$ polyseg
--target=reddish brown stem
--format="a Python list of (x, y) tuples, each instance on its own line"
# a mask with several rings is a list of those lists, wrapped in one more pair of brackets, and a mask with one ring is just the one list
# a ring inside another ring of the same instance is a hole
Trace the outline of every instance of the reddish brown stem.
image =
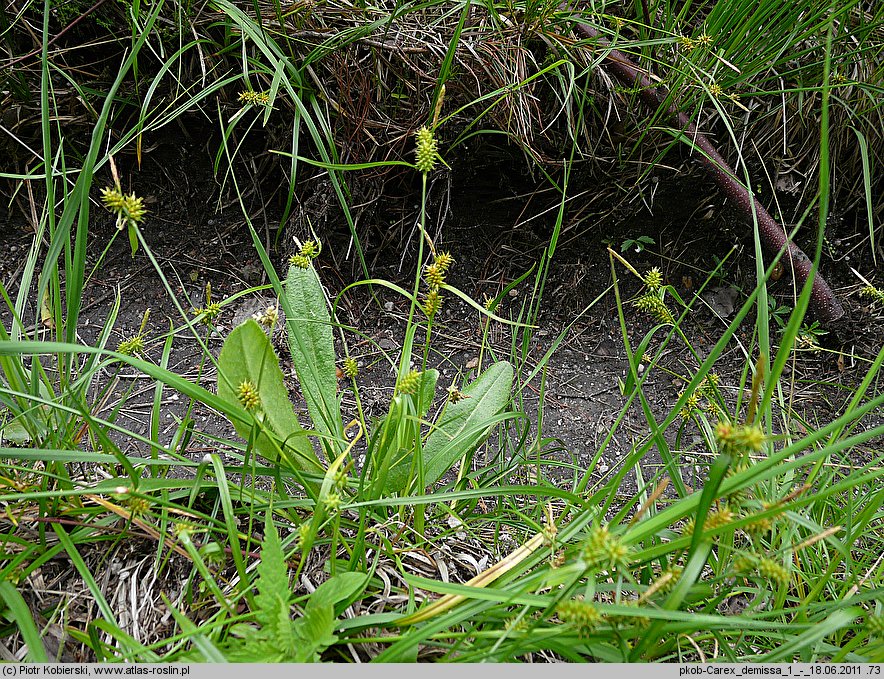
[[(783, 260), (791, 268), (795, 282), (800, 287), (806, 283), (814, 266), (808, 256), (789, 239), (785, 231), (768, 212), (737, 179), (733, 170), (705, 135), (699, 132), (693, 122), (672, 103), (667, 108), (667, 112), (680, 129), (702, 153), (692, 155), (710, 174), (724, 194), (740, 208), (750, 220), (755, 212), (762, 244), (773, 254), (784, 251)], [(642, 101), (653, 110), (664, 104), (670, 95), (667, 89), (655, 83), (624, 54), (616, 49), (610, 49), (610, 44), (594, 26), (578, 22), (575, 29), (584, 36), (596, 40), (599, 47), (608, 50), (605, 59), (606, 68), (621, 82), (638, 90)], [(844, 311), (826, 281), (817, 273), (813, 280), (810, 308), (811, 313), (823, 324), (833, 323), (844, 315)]]
[[(99, 0), (95, 4), (73, 20), (66, 26), (55, 36), (48, 41), (47, 48), (52, 45), (65, 34), (90, 14), (101, 6), (107, 0)], [(42, 46), (29, 53), (14, 59), (4, 64), (0, 65), (0, 68), (7, 69), (17, 64), (41, 53)]]

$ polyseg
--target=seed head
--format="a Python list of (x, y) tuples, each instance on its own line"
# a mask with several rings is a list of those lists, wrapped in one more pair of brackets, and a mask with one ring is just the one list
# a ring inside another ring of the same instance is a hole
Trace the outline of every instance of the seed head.
[(416, 133), (416, 161), (415, 165), (418, 171), (426, 175), (434, 169), (438, 158), (438, 144), (432, 131), (425, 127), (421, 127)]
[(746, 574), (753, 572), (759, 563), (760, 557), (753, 553), (752, 553), (736, 558), (732, 565), (733, 571), (737, 573)]
[(463, 393), (459, 389), (456, 384), (453, 384), (447, 388), (448, 398), (451, 403), (457, 403), (461, 401), (466, 399), (471, 398), (471, 396)]
[(245, 381), (240, 383), (237, 389), (237, 398), (242, 405), (248, 410), (253, 410), (260, 406), (260, 395), (257, 387), (252, 381)]
[(146, 513), (150, 509), (151, 503), (149, 499), (145, 497), (133, 496), (128, 498), (127, 504), (133, 515), (137, 515)]
[(421, 371), (410, 371), (400, 378), (398, 386), (398, 391), (403, 394), (414, 394), (419, 386), (421, 375)]
[(292, 255), (289, 259), (290, 264), (302, 269), (306, 269), (310, 267), (311, 262), (310, 258), (302, 254)]
[(716, 425), (715, 434), (720, 450), (723, 453), (743, 455), (742, 454), (762, 451), (766, 438), (759, 425), (734, 425), (725, 421), (721, 421)]
[(314, 259), (318, 256), (320, 249), (316, 242), (312, 240), (307, 240), (300, 246), (299, 254), (310, 259)]
[(645, 286), (652, 291), (656, 291), (662, 286), (663, 278), (661, 273), (658, 267), (654, 267), (647, 272), (644, 279)]
[(143, 335), (139, 334), (128, 338), (120, 342), (117, 348), (118, 353), (129, 356), (142, 355), (145, 349), (145, 344)]
[(557, 616), (564, 622), (573, 625), (581, 637), (588, 636), (602, 621), (602, 615), (595, 606), (581, 599), (576, 599), (559, 603), (556, 609)]
[(427, 284), (431, 289), (440, 287), (444, 283), (445, 277), (445, 271), (436, 263), (430, 264), (432, 265), (427, 266), (424, 272), (424, 277)]
[(207, 304), (205, 308), (197, 308), (193, 309), (193, 314), (196, 316), (204, 315), (200, 322), (208, 324), (221, 313), (221, 305), (217, 302), (214, 302)]
[(330, 492), (324, 500), (325, 509), (330, 513), (335, 513), (339, 510), (342, 503), (342, 499), (339, 493), (335, 492)]
[(629, 549), (618, 536), (612, 535), (606, 525), (592, 529), (583, 544), (581, 551), (581, 558), (587, 569), (604, 569), (609, 570), (624, 566), (628, 563)]
[(757, 569), (760, 575), (766, 579), (777, 584), (782, 585), (788, 584), (791, 578), (791, 575), (788, 569), (778, 562), (772, 559), (764, 558), (758, 564)]
[(454, 260), (450, 252), (445, 251), (437, 253), (435, 260), (435, 264), (443, 273), (447, 273), (447, 271), (450, 267), (454, 261)]
[(268, 106), (270, 101), (269, 94), (265, 92), (256, 92), (251, 90), (247, 90), (240, 93), (237, 100), (242, 104), (247, 105), (251, 105)]
[(435, 287), (430, 289), (425, 298), (422, 307), (427, 316), (432, 319), (437, 314), (441, 307), (443, 299), (439, 292), (438, 288)]
[(725, 505), (715, 511), (708, 513), (704, 525), (706, 529), (714, 529), (731, 523), (735, 517), (734, 513)]
[(121, 230), (128, 224), (137, 224), (142, 221), (147, 212), (142, 198), (138, 197), (133, 193), (127, 195), (115, 187), (108, 187), (103, 189), (101, 193), (102, 199), (106, 207), (117, 215), (117, 228)]
[(656, 292), (650, 292), (637, 299), (634, 303), (635, 307), (648, 314), (659, 323), (674, 323), (674, 317), (665, 304)]
[(870, 298), (874, 302), (884, 304), (884, 289), (879, 289), (872, 286), (867, 286), (860, 291), (860, 296)]
[(356, 360), (349, 356), (344, 359), (343, 364), (343, 374), (349, 378), (354, 379), (358, 374), (358, 365)]

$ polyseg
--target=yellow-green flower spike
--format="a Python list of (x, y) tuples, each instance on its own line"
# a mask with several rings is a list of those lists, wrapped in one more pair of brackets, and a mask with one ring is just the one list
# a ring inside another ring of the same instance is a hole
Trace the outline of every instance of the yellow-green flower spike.
[(602, 621), (602, 615), (595, 606), (580, 599), (577, 599), (559, 603), (556, 609), (556, 613), (560, 620), (574, 626), (580, 636), (588, 636)]
[(311, 262), (310, 258), (302, 254), (295, 254), (288, 259), (290, 264), (302, 269), (306, 269), (310, 267)]
[(136, 196), (134, 193), (127, 195), (123, 193), (116, 187), (109, 187), (102, 189), (101, 194), (102, 200), (106, 207), (117, 215), (117, 228), (121, 230), (128, 224), (134, 225), (140, 223), (144, 218), (147, 212), (142, 198)]
[(663, 277), (658, 267), (654, 267), (647, 272), (644, 279), (645, 284), (648, 289), (652, 291), (657, 291), (662, 285), (663, 281)]
[(658, 296), (656, 292), (649, 292), (633, 302), (636, 308), (647, 313), (660, 323), (674, 323), (674, 317), (665, 304)]
[(581, 551), (581, 558), (587, 569), (599, 568), (610, 569), (624, 566), (628, 563), (629, 549), (620, 538), (610, 533), (606, 526), (593, 528), (584, 542)]
[(143, 354), (145, 347), (144, 339), (142, 335), (136, 335), (120, 342), (117, 348), (118, 353), (129, 356), (134, 356)]
[(427, 316), (432, 319), (437, 314), (441, 307), (443, 299), (439, 293), (438, 288), (434, 287), (428, 292), (424, 301), (422, 307)]
[(425, 127), (421, 127), (416, 133), (416, 161), (415, 165), (418, 171), (424, 174), (429, 174), (435, 167), (438, 157), (438, 144), (432, 131)]
[(788, 584), (791, 578), (790, 571), (780, 563), (772, 559), (761, 559), (757, 567), (758, 573), (767, 580), (780, 585)]
[(343, 362), (343, 366), (342, 371), (347, 378), (354, 379), (358, 374), (358, 365), (356, 360), (351, 357), (346, 357)]
[(444, 270), (439, 267), (438, 264), (434, 263), (426, 267), (424, 274), (425, 281), (430, 288), (438, 288), (444, 283), (445, 275)]
[(316, 242), (312, 240), (307, 240), (301, 245), (300, 249), (299, 254), (310, 259), (313, 259), (318, 256), (320, 249)]
[(342, 503), (342, 499), (339, 493), (335, 492), (330, 492), (325, 498), (323, 502), (326, 510), (330, 513), (335, 513), (339, 510)]
[(246, 105), (267, 106), (270, 102), (269, 94), (265, 92), (257, 92), (249, 90), (240, 92), (238, 99), (239, 103)]
[(872, 301), (884, 304), (884, 289), (879, 289), (875, 287), (871, 286), (867, 286), (860, 291), (860, 296), (870, 298)]
[(756, 453), (761, 451), (766, 440), (763, 430), (757, 425), (734, 425), (725, 421), (721, 421), (716, 425), (715, 434), (721, 453), (735, 454)]
[(447, 272), (450, 267), (455, 261), (450, 252), (444, 251), (446, 252), (439, 252), (435, 257), (435, 264), (443, 274)]
[(237, 392), (237, 397), (240, 403), (248, 410), (256, 409), (260, 404), (260, 395), (257, 387), (252, 381), (244, 381), (238, 385)]
[(398, 386), (398, 391), (403, 394), (413, 394), (416, 392), (420, 382), (421, 372), (419, 371), (410, 371), (400, 378)]

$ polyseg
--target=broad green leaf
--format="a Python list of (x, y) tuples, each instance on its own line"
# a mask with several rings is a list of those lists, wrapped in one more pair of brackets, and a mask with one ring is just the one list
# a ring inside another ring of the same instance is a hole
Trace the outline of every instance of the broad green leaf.
[[(284, 384), (277, 357), (266, 334), (255, 320), (250, 319), (232, 331), (226, 340), (219, 357), (218, 380), (218, 396), (244, 415), (244, 421), (232, 420), (238, 434), (253, 443), (255, 450), (263, 457), (273, 462), (278, 460), (280, 448), (286, 453), (285, 458), (301, 470), (319, 473), (322, 467), (297, 419)], [(238, 390), (246, 382), (257, 387), (261, 405), (253, 411), (247, 410), (238, 399)], [(262, 419), (260, 428), (254, 417), (256, 411)], [(254, 424), (247, 424), (251, 418)]]
[[(334, 440), (343, 441), (342, 421), (337, 394), (337, 381), (331, 320), (327, 309), (325, 296), (315, 270), (311, 266), (305, 269), (291, 265), (286, 284), (286, 295), (292, 315), (287, 319), (289, 344), (298, 378), (315, 429)], [(341, 451), (336, 449), (332, 457)]]
[(335, 606), (341, 602), (351, 603), (356, 595), (362, 591), (369, 577), (366, 573), (344, 572), (333, 577), (319, 586), (310, 597), (306, 606), (307, 611), (314, 606)]
[[(15, 445), (27, 445), (34, 440), (28, 426), (32, 428), (40, 439), (44, 438), (48, 433), (45, 411), (49, 409), (45, 406), (38, 406), (37, 408), (16, 418), (0, 423), (0, 440), (5, 440)], [(11, 413), (0, 414), (0, 419), (8, 417)]]
[(336, 616), (335, 605), (341, 602), (348, 604), (364, 587), (368, 579), (367, 575), (362, 573), (346, 572), (333, 577), (318, 587), (310, 596), (305, 607), (304, 616), (294, 623), (295, 634), (300, 637), (299, 643), (294, 658), (294, 662), (314, 662), (319, 660), (320, 652), (337, 641), (337, 637), (334, 633), (336, 625)]
[[(440, 479), (460, 457), (476, 448), (489, 434), (490, 428), (489, 422), (502, 411), (510, 398), (514, 372), (511, 364), (504, 360), (492, 365), (471, 384), (463, 389), (464, 399), (447, 405), (422, 448), (424, 477), (425, 485), (430, 486)], [(391, 490), (402, 490), (408, 480), (412, 461), (410, 457), (390, 470), (387, 485)]]
[(292, 660), (294, 662), (318, 662), (320, 652), (336, 642), (337, 637), (334, 633), (335, 627), (334, 609), (329, 605), (307, 608), (303, 617), (294, 622), (293, 628), (298, 640)]
[(426, 416), (434, 400), (439, 375), (439, 371), (435, 369), (429, 369), (421, 373), (419, 382), (418, 393), (420, 397), (418, 415), (421, 419)]

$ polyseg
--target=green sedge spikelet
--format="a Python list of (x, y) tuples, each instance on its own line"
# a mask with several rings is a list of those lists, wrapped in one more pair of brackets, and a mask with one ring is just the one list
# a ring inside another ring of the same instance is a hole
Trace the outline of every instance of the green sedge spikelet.
[(758, 572), (762, 577), (771, 582), (780, 585), (787, 585), (791, 578), (790, 571), (780, 563), (772, 559), (764, 558), (759, 561), (757, 568)]
[(450, 267), (455, 261), (450, 252), (445, 251), (443, 252), (439, 252), (435, 257), (435, 264), (443, 274), (447, 272)]
[(311, 264), (311, 259), (303, 254), (294, 254), (289, 259), (289, 263), (301, 269), (308, 269)]
[(242, 405), (248, 410), (256, 409), (260, 404), (260, 395), (257, 387), (252, 381), (244, 381), (239, 384), (237, 388), (237, 398)]
[(397, 388), (400, 393), (405, 394), (413, 394), (417, 391), (422, 373), (419, 371), (410, 371), (401, 377)]
[(874, 302), (881, 304), (884, 304), (884, 289), (879, 289), (872, 286), (868, 286), (859, 291), (860, 296), (870, 298)]
[(126, 225), (136, 225), (143, 220), (147, 212), (142, 198), (138, 197), (133, 193), (126, 195), (118, 187), (108, 187), (101, 190), (101, 198), (106, 207), (117, 215), (116, 225), (118, 230), (122, 230)]
[(439, 292), (438, 288), (434, 287), (429, 290), (423, 302), (422, 307), (428, 318), (434, 318), (441, 308), (443, 299)]
[(144, 337), (140, 334), (128, 338), (120, 342), (117, 347), (117, 352), (127, 356), (136, 356), (144, 353), (145, 347)]
[(663, 277), (658, 267), (654, 267), (645, 274), (644, 281), (646, 287), (651, 291), (657, 291), (662, 285), (663, 281)]
[(704, 524), (704, 528), (711, 530), (724, 526), (734, 521), (735, 517), (734, 513), (726, 506), (723, 506), (718, 509), (707, 514)]
[(756, 453), (761, 451), (766, 440), (763, 430), (757, 425), (735, 425), (725, 421), (720, 421), (715, 427), (715, 437), (721, 453), (740, 455), (748, 453)]
[(430, 288), (437, 288), (444, 284), (445, 276), (445, 272), (435, 263), (426, 267), (424, 274), (425, 281)]
[(300, 247), (299, 254), (310, 259), (315, 259), (319, 255), (321, 248), (314, 240), (306, 240)]
[(251, 90), (241, 91), (238, 97), (238, 102), (244, 105), (268, 106), (270, 102), (269, 94), (265, 92), (256, 92)]
[(663, 301), (656, 292), (651, 291), (640, 297), (634, 303), (635, 307), (651, 316), (655, 320), (660, 323), (670, 324), (674, 322), (674, 317)]
[(601, 623), (603, 619), (601, 614), (595, 606), (581, 599), (576, 599), (559, 603), (556, 608), (556, 613), (559, 619), (573, 626), (581, 637), (587, 636)]
[(150, 313), (150, 308), (146, 308), (144, 312), (139, 330), (136, 334), (120, 342), (117, 348), (117, 352), (124, 355), (133, 356), (143, 354), (145, 349), (145, 331)]
[(323, 501), (323, 504), (327, 512), (332, 513), (337, 513), (341, 507), (342, 499), (339, 493), (330, 491)]
[(358, 373), (358, 365), (356, 360), (351, 357), (346, 357), (343, 362), (343, 366), (342, 371), (347, 378), (353, 379), (357, 377)]
[(587, 569), (603, 568), (608, 570), (624, 566), (628, 563), (629, 549), (618, 536), (612, 535), (606, 525), (592, 529), (581, 547), (580, 557)]
[(438, 150), (438, 143), (435, 138), (433, 132), (426, 127), (422, 127), (415, 133), (416, 141), (416, 161), (415, 166), (418, 171), (425, 175), (430, 173), (434, 168), (439, 157)]

